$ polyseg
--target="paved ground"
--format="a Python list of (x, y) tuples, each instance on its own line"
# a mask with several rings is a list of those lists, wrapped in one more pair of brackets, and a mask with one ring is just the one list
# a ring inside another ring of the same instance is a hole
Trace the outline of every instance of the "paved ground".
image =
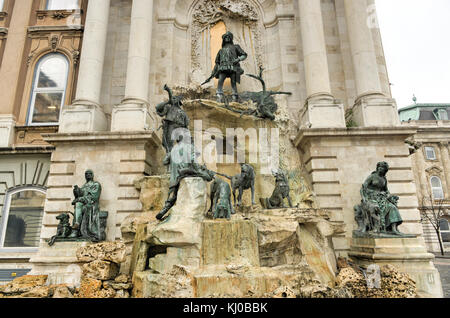
[(434, 263), (440, 274), (441, 278), (444, 295), (445, 298), (450, 298), (450, 253), (446, 253), (445, 257), (439, 254), (435, 254), (436, 258), (435, 257)]

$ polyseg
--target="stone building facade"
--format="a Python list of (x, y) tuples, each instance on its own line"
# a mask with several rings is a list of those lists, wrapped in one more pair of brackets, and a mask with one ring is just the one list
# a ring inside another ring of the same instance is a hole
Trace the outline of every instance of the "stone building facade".
[[(441, 237), (446, 251), (450, 250), (450, 230), (449, 226), (450, 218), (450, 150), (449, 146), (450, 136), (450, 104), (425, 103), (416, 103), (412, 105), (401, 109), (400, 108), (399, 113), (402, 125), (419, 127), (417, 133), (414, 137), (414, 142), (418, 143), (419, 149), (412, 155), (413, 163), (414, 179), (417, 186), (417, 196), (419, 200), (419, 205), (427, 209), (431, 213), (430, 197), (433, 198), (436, 212), (441, 207), (443, 214), (440, 221), (442, 229)], [(437, 235), (435, 230), (429, 222), (425, 222), (423, 226), (424, 228), (424, 236), (429, 250), (436, 253), (441, 252)]]
[(23, 1), (5, 0), (0, 2), (1, 7), (0, 74), (0, 95), (2, 96), (0, 106), (0, 197), (2, 244), (0, 255), (0, 280), (11, 280), (11, 276), (23, 274), (31, 269), (29, 258), (37, 254), (42, 227), (46, 194), (53, 190), (48, 181), (51, 174), (51, 155), (54, 147), (43, 140), (42, 133), (57, 133), (59, 122), (59, 111), (63, 105), (70, 104), (74, 95), (77, 77), (87, 1), (64, 1), (64, 4), (57, 1)]
[[(380, 34), (376, 24), (375, 0), (96, 0), (62, 1), (69, 7), (52, 9), (52, 0), (4, 0), (0, 32), (1, 50), (0, 91), (0, 200), (2, 215), (0, 232), (4, 237), (8, 226), (7, 217), (24, 202), (45, 193), (45, 200), (36, 200), (38, 238), (30, 248), (14, 242), (15, 247), (0, 246), (0, 269), (33, 269), (37, 272), (63, 271), (72, 258), (63, 254), (47, 256), (40, 252), (57, 229), (57, 214), (72, 210), (72, 185), (84, 183), (84, 171), (89, 167), (104, 188), (100, 203), (102, 210), (108, 211), (107, 241), (121, 240), (120, 226), (126, 217), (143, 212), (134, 182), (142, 176), (163, 174), (160, 122), (154, 106), (165, 99), (164, 85), (194, 89), (212, 72), (213, 48), (223, 27), (235, 34), (235, 39), (250, 56), (242, 65), (247, 74), (256, 74), (260, 66), (265, 67), (264, 78), (269, 90), (291, 91), (292, 95), (277, 98), (280, 108), (276, 125), (283, 128), (280, 137), (280, 160), (285, 168), (301, 175), (315, 194), (317, 205), (332, 212), (332, 222), (345, 224), (346, 232), (333, 238), (333, 247), (337, 256), (347, 256), (355, 226), (353, 207), (360, 202), (360, 186), (379, 161), (387, 161), (391, 167), (388, 177), (391, 192), (399, 196), (399, 209), (404, 222), (399, 229), (406, 233), (423, 236), (412, 158), (404, 141), (417, 133), (418, 127), (401, 125), (395, 101), (391, 95)], [(239, 87), (240, 91), (255, 91), (259, 86), (246, 76)], [(267, 196), (264, 183), (270, 176), (261, 176), (257, 167), (259, 187), (256, 196)], [(202, 126), (206, 129), (211, 122), (205, 119)], [(195, 116), (190, 121), (203, 119)]]

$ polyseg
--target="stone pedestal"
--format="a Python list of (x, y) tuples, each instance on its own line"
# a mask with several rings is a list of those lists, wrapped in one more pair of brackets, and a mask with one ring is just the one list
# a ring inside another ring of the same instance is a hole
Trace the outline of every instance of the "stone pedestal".
[(393, 127), (400, 126), (400, 122), (396, 103), (394, 99), (388, 98), (381, 95), (374, 95), (376, 96), (362, 97), (358, 99), (352, 109), (353, 113), (353, 120), (361, 127)]
[(168, 217), (151, 231), (151, 236), (146, 240), (151, 244), (155, 245), (172, 246), (170, 247), (193, 245), (200, 247), (201, 241), (201, 223), (204, 219), (207, 205), (207, 183), (201, 178), (186, 178), (181, 181), (176, 204), (172, 209)]
[(32, 264), (32, 271), (27, 275), (48, 275), (48, 279), (47, 281), (50, 285), (55, 284), (67, 284), (71, 286), (79, 287), (81, 278), (82, 267), (76, 256), (76, 252), (79, 248), (88, 246), (90, 242), (57, 242), (52, 246), (50, 246), (46, 243), (42, 243), (36, 256), (32, 257), (29, 262)]
[(255, 224), (246, 220), (237, 220), (233, 221), (221, 220), (216, 220), (212, 221), (204, 221), (202, 224), (202, 266), (215, 265), (244, 264), (248, 266), (260, 266), (257, 228)]
[(399, 268), (399, 270), (407, 273), (415, 280), (419, 295), (426, 297), (443, 298), (442, 286), (439, 273), (432, 262), (434, 258), (433, 254), (427, 253), (423, 238), (383, 238), (379, 239), (373, 238), (353, 238), (351, 241), (351, 250), (348, 256), (353, 259), (357, 264), (365, 266), (372, 264), (382, 265), (391, 264)]
[(300, 114), (300, 121), (301, 127), (306, 128), (346, 128), (344, 105), (335, 100), (331, 100), (328, 98), (323, 99), (317, 99), (311, 100), (307, 102), (304, 109)]
[(201, 178), (186, 178), (181, 181), (176, 204), (171, 210), (169, 216), (160, 223), (150, 223), (147, 228), (145, 234), (146, 236), (144, 240), (149, 247), (149, 268), (154, 271), (160, 273), (165, 273), (171, 271), (174, 265), (182, 265), (194, 269), (200, 268), (201, 259), (201, 248), (202, 238), (201, 231), (202, 221), (204, 220), (207, 206), (207, 183)]
[(108, 121), (106, 116), (101, 106), (98, 105), (88, 104), (87, 103), (83, 104), (80, 103), (65, 107), (61, 115), (59, 133), (76, 133), (83, 132), (106, 131), (108, 130)]
[(154, 118), (152, 118), (151, 114), (148, 109), (149, 105), (145, 102), (126, 102), (126, 101), (122, 104), (113, 107), (112, 114), (111, 131), (136, 131), (149, 130), (153, 125), (152, 124), (156, 122)]

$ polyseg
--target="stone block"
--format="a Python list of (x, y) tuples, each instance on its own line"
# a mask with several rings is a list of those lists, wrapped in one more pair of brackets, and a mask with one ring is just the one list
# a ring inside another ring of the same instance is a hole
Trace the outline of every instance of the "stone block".
[(126, 248), (124, 243), (120, 242), (103, 242), (101, 243), (93, 244), (80, 248), (76, 251), (76, 255), (79, 262), (107, 261), (119, 264), (125, 261), (126, 255)]
[(84, 277), (81, 282), (81, 284), (78, 293), (78, 298), (97, 298), (98, 293), (101, 289), (102, 285), (102, 281), (100, 280)]
[(353, 108), (353, 118), (357, 124), (361, 127), (391, 127), (400, 126), (400, 122), (398, 114), (397, 107), (396, 103), (394, 99), (390, 99), (383, 97), (379, 97), (377, 98), (371, 98), (361, 99), (357, 102)]
[(114, 279), (118, 275), (119, 271), (119, 267), (117, 264), (107, 261), (95, 260), (82, 266), (83, 270), (83, 274), (85, 277), (100, 280), (107, 280)]
[(215, 220), (213, 221), (204, 221), (202, 224), (202, 265), (208, 265), (247, 264), (253, 266), (259, 266), (258, 236), (256, 225), (249, 221), (241, 220), (234, 220), (230, 221), (224, 220)]
[(136, 181), (134, 185), (136, 189), (140, 190), (140, 200), (142, 204), (144, 211), (154, 210), (155, 211), (160, 211), (163, 207), (168, 195), (169, 181), (168, 176), (152, 176), (142, 178)]
[(301, 112), (300, 119), (301, 126), (305, 128), (342, 128), (346, 127), (344, 111), (344, 105), (340, 103), (335, 102), (328, 100), (312, 100), (314, 101), (309, 101), (304, 110)]
[(39, 288), (46, 284), (48, 277), (47, 275), (26, 275), (15, 279), (11, 282), (7, 284), (0, 287), (0, 293), (7, 295), (16, 295), (29, 292), (37, 288)]
[(76, 256), (76, 252), (79, 248), (88, 244), (87, 242), (56, 242), (51, 248), (46, 242), (42, 242), (39, 248), (39, 252), (28, 261), (32, 264), (32, 271), (28, 274), (35, 275), (48, 275), (48, 283), (54, 285), (65, 284), (78, 287), (80, 284), (82, 270)]
[(106, 116), (102, 109), (95, 105), (74, 105), (65, 107), (61, 115), (59, 133), (71, 133), (101, 131), (106, 131), (108, 125)]
[(152, 245), (160, 245), (176, 247), (183, 247), (189, 245), (196, 245), (199, 247), (201, 243), (201, 223), (205, 216), (207, 204), (207, 193), (206, 182), (200, 178), (186, 178), (181, 181), (176, 205), (172, 208), (169, 216), (148, 233), (146, 241)]
[[(112, 131), (135, 131), (151, 129), (151, 128), (155, 129), (155, 124), (148, 110), (148, 106), (145, 104), (135, 104), (132, 103), (128, 104), (122, 104), (114, 107), (112, 113), (112, 122), (111, 127)], [(118, 95), (123, 95), (123, 88), (120, 86)]]

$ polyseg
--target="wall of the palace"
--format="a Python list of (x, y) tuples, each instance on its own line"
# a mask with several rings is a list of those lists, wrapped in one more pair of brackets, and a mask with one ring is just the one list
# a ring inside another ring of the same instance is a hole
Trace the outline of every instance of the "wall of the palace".
[[(162, 88), (164, 84), (181, 85), (200, 84), (199, 80), (207, 78), (212, 67), (208, 48), (201, 47), (200, 52), (205, 55), (200, 57), (201, 73), (192, 74), (193, 60), (194, 40), (199, 40), (203, 45), (208, 45), (208, 33), (202, 32), (199, 39), (195, 39), (192, 31), (195, 27), (194, 15), (196, 6), (200, 1), (182, 0), (154, 0), (154, 13), (152, 38), (149, 101), (154, 105), (164, 100), (166, 94)], [(260, 47), (253, 49), (254, 54), (259, 56), (265, 68), (265, 78), (269, 89), (277, 89), (294, 92), (288, 100), (288, 109), (293, 121), (297, 121), (299, 112), (302, 108), (306, 98), (304, 69), (298, 3), (293, 0), (278, 3), (274, 1), (251, 1), (246, 2), (252, 5), (259, 16), (258, 36), (252, 35), (253, 45)], [(353, 106), (356, 98), (356, 91), (343, 0), (323, 0), (322, 11), (332, 94), (344, 103), (347, 109)], [(112, 106), (120, 104), (125, 94), (131, 10), (132, 0), (112, 0), (111, 2), (101, 96), (101, 102), (106, 113), (110, 115)], [(375, 28), (372, 30), (382, 90), (386, 95), (390, 96), (389, 84), (379, 30)], [(259, 88), (257, 83), (244, 77), (239, 90), (254, 90)], [(255, 62), (242, 63), (248, 73), (256, 73)], [(226, 20), (230, 30), (239, 30), (239, 21)], [(237, 33), (235, 41), (245, 47), (244, 38), (248, 35)], [(248, 59), (257, 59), (254, 55)], [(373, 2), (368, 0), (368, 7)]]
[[(249, 62), (242, 63), (249, 74), (257, 71), (256, 63), (262, 63), (265, 68), (265, 78), (269, 89), (289, 90), (294, 94), (287, 99), (290, 118), (296, 123), (307, 96), (303, 57), (303, 48), (300, 25), (298, 1), (292, 0), (282, 2), (246, 0), (258, 18), (255, 28), (236, 34), (236, 42), (250, 50)], [(1, 73), (12, 90), (18, 92), (13, 99), (2, 100), (5, 104), (0, 110), (1, 114), (12, 116), (15, 126), (26, 125), (34, 68), (41, 57), (50, 52), (58, 52), (65, 55), (70, 63), (68, 90), (65, 96), (65, 104), (69, 105), (75, 97), (75, 92), (83, 26), (86, 15), (87, 1), (81, 1), (82, 13), (78, 15), (63, 10), (56, 13), (45, 10), (45, 0), (34, 0), (30, 7), (31, 15), (22, 19), (26, 41), (17, 40), (17, 44), (5, 51), (18, 53), (21, 60), (16, 62), (21, 71), (17, 74)], [(195, 33), (196, 24), (195, 17), (198, 0), (155, 0), (151, 49), (151, 64), (149, 84), (149, 100), (152, 106), (165, 99), (165, 93), (162, 88), (165, 83), (173, 85), (189, 85), (207, 77), (211, 69), (208, 47), (208, 32)], [(125, 96), (132, 0), (111, 0), (100, 100), (109, 121), (112, 107), (121, 103)], [(344, 0), (323, 0), (321, 4), (330, 80), (331, 92), (335, 98), (342, 101), (347, 109), (352, 107), (357, 96), (345, 14)], [(0, 22), (0, 53), (5, 50), (7, 39), (15, 34), (7, 35), (15, 7), (20, 11), (26, 2), (6, 0), (4, 17)], [(389, 84), (379, 30), (373, 27), (372, 32), (382, 90), (386, 94), (390, 96)], [(240, 90), (254, 90), (259, 88), (259, 84), (244, 76)], [(205, 54), (199, 59), (201, 71), (193, 75), (193, 53)], [(230, 30), (240, 30), (241, 24), (237, 19), (225, 18)], [(5, 133), (1, 133), (2, 138), (9, 138), (11, 126)], [(201, 41), (198, 53), (194, 48), (196, 41)], [(374, 0), (367, 0), (369, 9)]]
[[(47, 189), (47, 184), (50, 173), (50, 153), (37, 153), (21, 154), (11, 152), (8, 154), (2, 153), (0, 157), (0, 225), (4, 225), (3, 220), (6, 213), (5, 209), (6, 197), (8, 192), (22, 188), (23, 189)], [(31, 269), (31, 265), (28, 262), (30, 258), (37, 254), (37, 248), (31, 248), (21, 249), (9, 248), (7, 249), (0, 249), (0, 269)], [(4, 226), (0, 231), (3, 235)]]
[[(450, 124), (448, 121), (413, 121), (409, 123), (402, 123), (406, 126), (416, 125), (420, 127), (413, 139), (423, 145), (413, 154), (412, 159), (414, 175), (419, 203), (420, 206), (424, 205), (429, 206), (429, 199), (432, 192), (431, 187), (431, 177), (436, 176), (441, 180), (443, 193), (446, 200), (443, 204), (447, 217), (450, 217), (450, 205), (448, 200), (450, 196)], [(424, 233), (425, 241), (429, 250), (435, 252), (440, 252), (439, 242), (435, 231), (431, 224), (424, 222)], [(427, 158), (425, 151), (425, 147), (433, 147), (437, 158), (433, 160)], [(450, 244), (447, 243), (446, 249), (450, 249)], [(424, 204), (421, 202), (425, 198)]]

